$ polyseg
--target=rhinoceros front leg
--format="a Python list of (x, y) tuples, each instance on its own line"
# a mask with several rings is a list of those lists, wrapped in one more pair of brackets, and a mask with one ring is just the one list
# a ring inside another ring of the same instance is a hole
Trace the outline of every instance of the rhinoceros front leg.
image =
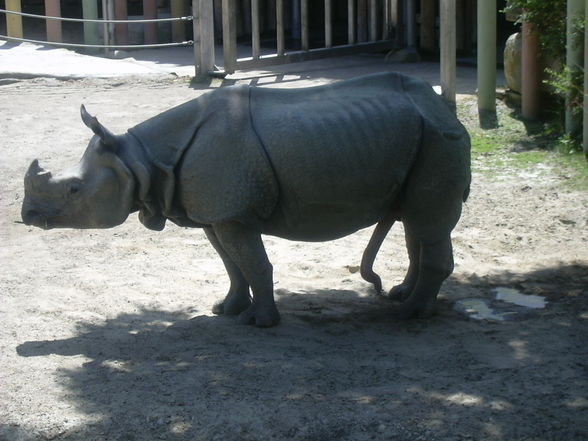
[(392, 288), (389, 293), (389, 297), (396, 300), (404, 301), (410, 296), (417, 282), (419, 272), (420, 256), (420, 241), (417, 240), (407, 227), (405, 227), (405, 238), (409, 260), (409, 267), (406, 275), (402, 283)]
[(263, 327), (275, 326), (280, 322), (280, 316), (273, 297), (273, 270), (264, 248), (260, 233), (238, 222), (226, 222), (213, 225), (214, 232), (220, 244), (232, 262), (237, 266), (244, 278), (251, 288), (253, 296), (253, 300), (250, 306), (241, 313), (238, 320), (240, 324), (253, 324)]
[(251, 297), (249, 291), (249, 285), (238, 266), (232, 260), (224, 249), (212, 228), (204, 228), (205, 234), (221, 258), (230, 279), (230, 287), (228, 293), (222, 302), (215, 304), (212, 310), (214, 314), (221, 315), (237, 315), (246, 310), (251, 304)]

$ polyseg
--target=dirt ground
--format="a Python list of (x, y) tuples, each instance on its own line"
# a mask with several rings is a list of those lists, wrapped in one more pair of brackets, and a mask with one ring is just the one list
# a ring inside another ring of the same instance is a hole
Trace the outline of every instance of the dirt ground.
[[(225, 295), (229, 283), (220, 260), (200, 230), (179, 228), (171, 224), (160, 234), (144, 228), (133, 214), (125, 224), (112, 230), (41, 230), (19, 224), (24, 174), (31, 160), (38, 157), (42, 165), (55, 170), (77, 162), (91, 135), (78, 116), (81, 102), (117, 134), (151, 116), (202, 93), (182, 79), (60, 80), (42, 79), (0, 80), (0, 177), (0, 297), (0, 441), (183, 440), (393, 440), (584, 441), (588, 439), (588, 195), (567, 185), (566, 172), (545, 166), (523, 172), (505, 167), (486, 173), (483, 160), (475, 163), (473, 191), (453, 236), (457, 269), (442, 289), (438, 315), (428, 320), (399, 321), (393, 317), (396, 305), (377, 297), (356, 270), (372, 229), (330, 243), (298, 243), (267, 237), (266, 244), (275, 272), (276, 295), (283, 322), (271, 330), (237, 325), (234, 319), (212, 315), (211, 306)], [(491, 299), (495, 287), (508, 287), (547, 297), (548, 306), (512, 322), (473, 321), (452, 310), (456, 300), (472, 297)], [(388, 289), (401, 280), (408, 265), (401, 226), (394, 227), (375, 264)], [(476, 109), (466, 96), (459, 105)]]

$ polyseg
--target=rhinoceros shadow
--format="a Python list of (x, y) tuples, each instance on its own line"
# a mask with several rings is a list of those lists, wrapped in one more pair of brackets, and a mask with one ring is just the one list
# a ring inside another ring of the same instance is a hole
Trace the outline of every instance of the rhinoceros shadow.
[[(279, 327), (264, 329), (237, 325), (233, 318), (151, 309), (125, 314), (97, 323), (80, 323), (77, 334), (69, 339), (25, 342), (16, 348), (22, 357), (84, 357), (77, 368), (60, 367), (53, 373), (65, 392), (62, 399), (93, 421), (55, 439), (196, 440), (287, 439), (291, 440), (412, 439), (419, 438), (448, 439), (456, 433), (483, 434), (484, 439), (497, 440), (505, 433), (517, 439), (556, 435), (561, 439), (579, 440), (588, 433), (588, 424), (581, 416), (581, 406), (564, 406), (556, 417), (521, 426), (518, 421), (536, 421), (544, 406), (551, 406), (553, 396), (546, 392), (558, 390), (560, 402), (573, 402), (588, 388), (579, 365), (562, 354), (585, 351), (580, 341), (587, 336), (586, 324), (579, 319), (587, 300), (576, 295), (564, 296), (565, 288), (560, 284), (561, 308), (533, 321), (498, 324), (469, 321), (452, 312), (450, 300), (442, 300), (439, 315), (429, 320), (400, 322), (389, 317), (392, 307), (374, 297), (350, 291), (330, 290), (307, 292), (277, 291), (276, 296), (283, 320)], [(449, 279), (445, 292), (476, 293), (509, 281), (538, 278), (538, 274), (503, 274), (494, 278)], [(546, 277), (562, 283), (570, 277), (558, 278), (563, 268), (552, 269)]]

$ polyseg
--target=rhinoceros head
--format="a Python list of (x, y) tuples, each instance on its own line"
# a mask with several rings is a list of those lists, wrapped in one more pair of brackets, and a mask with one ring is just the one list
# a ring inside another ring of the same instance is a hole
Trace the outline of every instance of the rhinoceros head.
[(27, 171), (24, 181), (25, 193), (21, 214), (24, 223), (46, 229), (55, 228), (109, 228), (120, 224), (125, 221), (132, 208), (135, 183), (133, 176), (127, 167), (117, 154), (120, 146), (118, 139), (82, 106), (81, 111), (82, 120), (95, 134), (90, 141), (79, 164), (54, 175), (40, 167), (38, 160), (34, 160)]

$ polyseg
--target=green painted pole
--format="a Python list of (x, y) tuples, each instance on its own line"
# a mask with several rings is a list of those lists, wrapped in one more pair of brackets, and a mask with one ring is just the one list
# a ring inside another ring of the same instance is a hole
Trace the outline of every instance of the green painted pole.
[(480, 114), (485, 113), (496, 113), (496, 65), (497, 61), (496, 40), (497, 13), (496, 0), (478, 0), (477, 5), (477, 25), (478, 29), (477, 68), (478, 96), (478, 110)]
[[(583, 19), (585, 2), (584, 0), (567, 0), (567, 5), (566, 56), (566, 64), (571, 72), (577, 72), (583, 67), (583, 51), (582, 44), (575, 44), (573, 36), (573, 25), (576, 20)], [(581, 128), (581, 118), (573, 113), (570, 107), (571, 98), (571, 94), (567, 94), (566, 101), (565, 128), (567, 133), (573, 135), (578, 135)]]
[[(85, 22), (83, 25), (84, 29), (84, 40), (85, 44), (93, 44), (91, 45), (99, 44), (100, 40), (99, 35), (99, 23), (89, 23)], [(83, 10), (83, 19), (89, 19), (94, 20), (98, 19), (98, 4), (97, 0), (83, 0), (82, 4)]]
[[(16, 38), (23, 38), (23, 32), (22, 17), (18, 15), (12, 14), (6, 14), (7, 28), (7, 32), (8, 36)], [(6, 0), (6, 9), (10, 11), (18, 12), (22, 12), (20, 0)]]

